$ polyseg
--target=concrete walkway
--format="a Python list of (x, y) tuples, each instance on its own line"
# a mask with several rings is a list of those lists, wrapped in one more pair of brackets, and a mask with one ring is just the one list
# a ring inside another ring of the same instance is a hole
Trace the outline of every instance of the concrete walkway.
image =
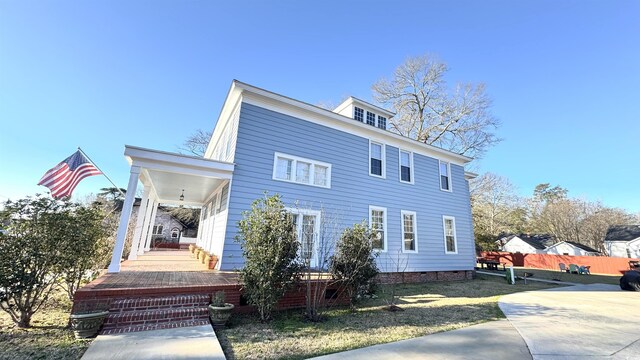
[(499, 301), (499, 306), (524, 339), (534, 359), (580, 359), (584, 358), (595, 359), (637, 359), (640, 353), (640, 294), (635, 292), (622, 291), (616, 285), (591, 284), (519, 293), (503, 296)]
[(99, 335), (92, 343), (81, 359), (86, 360), (120, 360), (131, 359), (142, 360), (153, 359), (224, 360), (225, 356), (213, 330), (210, 325), (203, 326), (136, 332), (114, 335)]
[[(500, 320), (456, 330), (385, 344), (378, 345), (314, 358), (318, 360), (359, 359), (365, 360), (380, 359), (419, 359), (442, 360), (473, 359), (511, 360), (516, 359), (521, 360), (532, 359), (525, 343), (513, 326), (506, 320)], [(508, 351), (500, 351), (500, 349), (508, 349)]]

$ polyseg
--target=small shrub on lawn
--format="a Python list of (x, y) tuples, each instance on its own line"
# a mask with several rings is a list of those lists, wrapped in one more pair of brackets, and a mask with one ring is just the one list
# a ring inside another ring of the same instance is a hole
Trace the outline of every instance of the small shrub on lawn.
[(301, 265), (297, 262), (299, 243), (297, 239), (292, 217), (285, 209), (279, 195), (266, 196), (253, 202), (251, 210), (243, 213), (243, 219), (238, 222), (239, 232), (235, 240), (241, 244), (245, 263), (244, 267), (240, 272), (240, 279), (243, 284), (244, 293), (249, 303), (255, 306), (260, 316), (261, 321), (270, 320), (272, 312), (276, 304), (300, 277)]
[(372, 287), (376, 276), (379, 272), (375, 260), (372, 244), (376, 236), (365, 224), (357, 224), (352, 228), (348, 228), (344, 230), (337, 245), (336, 253), (331, 258), (330, 272), (339, 282), (350, 298), (350, 303), (352, 310), (358, 296)]

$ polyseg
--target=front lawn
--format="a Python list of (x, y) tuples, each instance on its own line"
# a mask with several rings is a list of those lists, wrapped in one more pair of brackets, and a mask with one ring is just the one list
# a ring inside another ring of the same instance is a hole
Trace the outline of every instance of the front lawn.
[(66, 327), (71, 307), (71, 303), (61, 290), (51, 298), (49, 303), (33, 316), (31, 329), (20, 329), (15, 326), (6, 312), (0, 310), (0, 359), (50, 359), (54, 360), (80, 359), (90, 344), (91, 340), (75, 340), (73, 332)]
[[(497, 304), (499, 296), (516, 292), (548, 288), (554, 285), (538, 283), (508, 285), (504, 278), (480, 275), (476, 280), (455, 282), (443, 282), (423, 284), (397, 285), (397, 293), (400, 297), (399, 305), (406, 311), (390, 312), (383, 309), (386, 304), (383, 296), (372, 299), (367, 299), (360, 303), (357, 312), (353, 313), (346, 309), (333, 309), (328, 312), (327, 321), (320, 323), (304, 322), (301, 310), (278, 313), (270, 324), (260, 324), (255, 315), (234, 315), (227, 329), (216, 331), (228, 359), (299, 359), (415, 337), (464, 327), (504, 317)], [(378, 294), (390, 289), (385, 285)]]

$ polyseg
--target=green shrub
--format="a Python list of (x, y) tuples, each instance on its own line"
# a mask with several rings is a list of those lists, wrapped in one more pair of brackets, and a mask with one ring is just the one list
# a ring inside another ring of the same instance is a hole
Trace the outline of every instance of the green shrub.
[(256, 307), (262, 321), (270, 320), (272, 312), (276, 304), (300, 277), (301, 267), (297, 260), (299, 244), (297, 239), (292, 217), (286, 211), (279, 195), (268, 197), (266, 196), (253, 202), (251, 210), (243, 213), (243, 219), (238, 222), (239, 232), (235, 240), (240, 243), (245, 261), (244, 267), (240, 272), (240, 279), (243, 284), (243, 290), (248, 302)]
[(0, 221), (8, 232), (0, 236), (0, 306), (20, 328), (29, 327), (31, 318), (47, 300), (57, 283), (66, 283), (68, 291), (75, 291), (86, 274), (96, 266), (95, 261), (100, 243), (106, 236), (102, 224), (102, 218), (99, 210), (64, 201), (58, 201), (38, 195), (15, 201), (7, 201), (0, 213)]
[(353, 310), (358, 295), (369, 290), (374, 284), (374, 279), (379, 272), (375, 260), (376, 253), (373, 252), (372, 242), (375, 238), (376, 234), (363, 224), (357, 224), (352, 228), (348, 228), (344, 230), (337, 245), (336, 253), (331, 257), (330, 271), (334, 277), (340, 284), (347, 293), (350, 299), (350, 304)]

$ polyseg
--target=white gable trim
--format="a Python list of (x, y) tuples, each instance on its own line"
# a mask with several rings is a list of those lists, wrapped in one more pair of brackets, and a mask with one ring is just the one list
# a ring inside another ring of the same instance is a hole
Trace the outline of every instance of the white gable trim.
[(356, 121), (350, 118), (316, 106), (265, 90), (234, 80), (222, 110), (211, 142), (205, 155), (210, 156), (216, 139), (216, 134), (223, 131), (218, 129), (222, 123), (230, 118), (240, 96), (243, 102), (281, 113), (335, 129), (364, 138), (377, 138), (388, 145), (409, 150), (422, 155), (443, 160), (462, 166), (471, 161), (472, 158), (458, 154), (416, 141), (391, 132)]

